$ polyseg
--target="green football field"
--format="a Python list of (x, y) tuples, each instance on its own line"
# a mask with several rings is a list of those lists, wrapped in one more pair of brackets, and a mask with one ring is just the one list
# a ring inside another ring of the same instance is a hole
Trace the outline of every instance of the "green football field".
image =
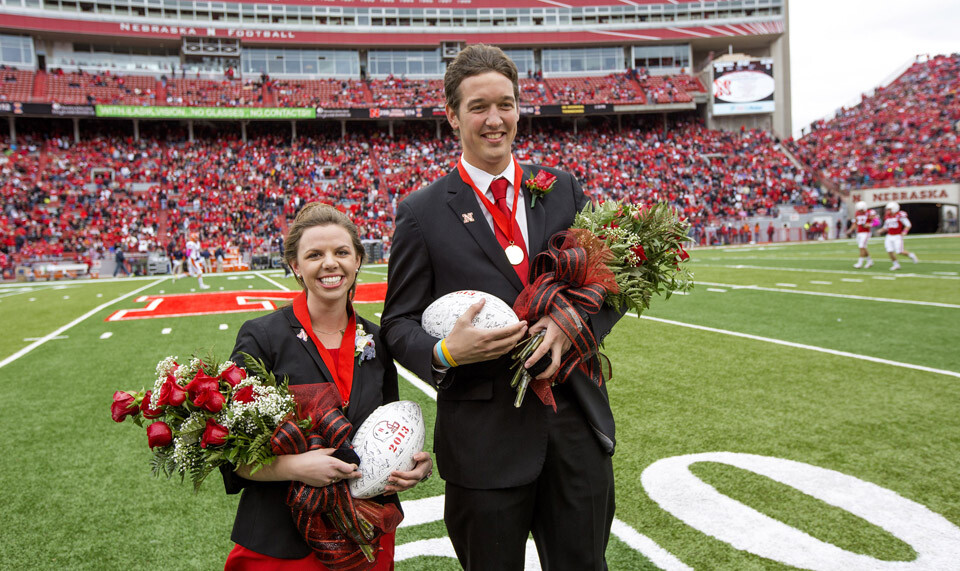
[[(625, 317), (608, 338), (605, 350), (615, 370), (608, 387), (618, 426), (616, 456), (617, 513), (607, 557), (610, 569), (960, 569), (960, 237), (908, 237), (906, 246), (922, 260), (891, 273), (879, 240), (869, 244), (876, 263), (868, 270), (853, 269), (857, 249), (851, 240), (693, 250), (690, 265), (697, 285), (689, 294), (656, 300), (643, 318)], [(129, 422), (117, 425), (108, 414), (113, 390), (151, 387), (156, 363), (169, 354), (183, 358), (195, 352), (229, 356), (239, 325), (257, 314), (241, 292), (296, 290), (296, 282), (276, 272), (205, 276), (211, 292), (231, 301), (239, 312), (107, 321), (119, 311), (146, 313), (155, 298), (187, 299), (197, 281), (156, 278), (0, 285), (0, 514), (0, 569), (218, 569), (232, 546), (229, 537), (238, 497), (225, 495), (218, 477), (211, 477), (197, 494), (190, 485), (151, 476), (145, 432)], [(407, 517), (397, 536), (398, 571), (458, 569), (441, 520), (443, 482), (438, 477), (401, 496)], [(401, 379), (401, 397), (421, 403), (431, 434), (436, 395), (405, 374)], [(374, 265), (361, 274), (366, 282), (385, 281), (387, 268)], [(377, 321), (381, 304), (363, 304), (357, 310)], [(540, 568), (529, 550), (528, 569)]]

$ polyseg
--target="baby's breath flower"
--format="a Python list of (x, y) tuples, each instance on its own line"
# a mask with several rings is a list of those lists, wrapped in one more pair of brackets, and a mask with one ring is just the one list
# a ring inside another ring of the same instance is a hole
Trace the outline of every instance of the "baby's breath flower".
[(192, 468), (198, 465), (202, 460), (199, 447), (196, 443), (187, 441), (184, 437), (179, 436), (174, 438), (174, 448), (172, 457), (177, 466), (179, 472), (184, 474), (189, 472)]
[(166, 379), (166, 376), (169, 375), (173, 367), (177, 366), (177, 356), (169, 356), (161, 360), (157, 365), (156, 370), (156, 374), (162, 379)]

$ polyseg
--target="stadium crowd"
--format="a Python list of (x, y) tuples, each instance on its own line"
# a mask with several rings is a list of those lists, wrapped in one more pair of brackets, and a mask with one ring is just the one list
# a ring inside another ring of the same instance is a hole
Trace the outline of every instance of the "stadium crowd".
[[(75, 143), (65, 136), (24, 136), (21, 145), (0, 147), (5, 156), (0, 176), (2, 250), (19, 258), (105, 255), (112, 247), (141, 252), (181, 248), (188, 232), (199, 232), (205, 248), (238, 247), (248, 251), (269, 252), (301, 203), (317, 199), (341, 205), (358, 222), (363, 238), (390, 240), (395, 204), (406, 195), (445, 173), (456, 162), (458, 146), (451, 136), (437, 140), (424, 125), (408, 124), (391, 139), (369, 127), (353, 129), (343, 141), (335, 134), (314, 131), (292, 142), (275, 132), (253, 133), (245, 144), (236, 133), (223, 132), (201, 137), (190, 144), (181, 132), (157, 133), (138, 142), (128, 135), (106, 132)], [(618, 132), (607, 122), (574, 132), (558, 123), (519, 134), (515, 149), (519, 160), (561, 167), (575, 174), (593, 199), (623, 199), (638, 203), (669, 202), (683, 211), (697, 227), (723, 220), (738, 222), (748, 215), (770, 213), (783, 204), (836, 207), (835, 197), (821, 196), (808, 173), (797, 168), (780, 152), (771, 134), (761, 131), (724, 132), (708, 130), (695, 120), (670, 127), (635, 125)]]
[[(275, 134), (265, 134), (242, 143), (237, 136), (223, 135), (189, 144), (158, 139), (136, 143), (130, 137), (102, 136), (71, 145), (66, 138), (51, 138), (9, 150), (0, 188), (5, 202), (0, 225), (7, 252), (28, 256), (88, 251), (90, 247), (109, 249), (118, 245), (142, 251), (166, 246), (164, 235), (183, 236), (191, 230), (200, 232), (207, 247), (234, 245), (251, 250), (267, 251), (301, 202), (318, 199), (341, 204), (359, 221), (363, 238), (390, 239), (393, 208), (402, 197), (446, 172), (456, 159), (457, 146), (450, 138), (436, 139), (414, 127), (392, 139), (363, 131), (341, 141), (329, 135), (304, 136), (291, 146)], [(591, 197), (622, 199), (643, 203), (666, 201), (679, 207), (696, 225), (771, 212), (781, 204), (836, 206), (836, 198), (820, 196), (808, 174), (795, 168), (776, 148), (771, 135), (761, 131), (730, 133), (708, 130), (693, 121), (677, 125), (668, 131), (639, 127), (617, 133), (603, 126), (573, 135), (568, 129), (551, 128), (518, 137), (517, 154), (520, 160), (560, 166), (576, 174)]]
[(960, 178), (960, 54), (951, 54), (917, 61), (890, 85), (878, 88), (873, 95), (865, 96), (859, 105), (839, 110), (834, 119), (818, 121), (811, 126), (811, 133), (789, 144), (797, 156), (817, 172), (847, 188), (936, 184)]

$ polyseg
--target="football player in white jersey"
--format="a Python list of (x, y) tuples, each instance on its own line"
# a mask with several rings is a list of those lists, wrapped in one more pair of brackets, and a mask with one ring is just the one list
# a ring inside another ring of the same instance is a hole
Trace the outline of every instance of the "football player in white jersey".
[(191, 277), (197, 277), (200, 289), (207, 289), (211, 286), (203, 284), (203, 261), (200, 253), (201, 247), (198, 235), (194, 232), (186, 243), (186, 255), (189, 273)]
[(903, 238), (909, 231), (912, 226), (905, 212), (901, 212), (898, 202), (891, 202), (886, 205), (883, 226), (880, 231), (881, 234), (886, 234), (885, 241), (885, 248), (889, 255), (892, 261), (891, 271), (899, 270), (900, 266), (897, 258), (897, 254), (906, 254), (915, 264), (919, 261), (916, 255), (905, 250), (903, 246)]
[(876, 218), (876, 214), (872, 210), (868, 210), (866, 202), (860, 201), (856, 203), (856, 212), (853, 220), (854, 224), (848, 233), (856, 232), (856, 240), (860, 255), (855, 265), (854, 263), (854, 268), (870, 268), (873, 264), (867, 246), (871, 233), (873, 223)]

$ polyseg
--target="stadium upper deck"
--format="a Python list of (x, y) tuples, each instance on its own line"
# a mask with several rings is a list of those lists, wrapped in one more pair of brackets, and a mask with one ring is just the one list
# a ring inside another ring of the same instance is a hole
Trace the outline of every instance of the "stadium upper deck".
[(74, 35), (174, 39), (191, 36), (242, 39), (245, 43), (298, 44), (338, 46), (353, 45), (435, 46), (444, 41), (489, 42), (504, 45), (524, 45), (603, 44), (689, 40), (781, 34), (784, 30), (784, 0), (750, 0), (705, 2), (690, 0), (643, 0), (639, 2), (614, 0), (396, 0), (279, 0), (268, 2), (201, 2), (187, 0), (2, 0), (0, 30), (45, 32)]
[[(789, 133), (789, 64), (786, 0), (347, 0), (282, 0), (219, 2), (192, 0), (0, 0), (0, 63), (8, 68), (120, 75), (150, 75), (162, 79), (248, 80), (267, 76), (275, 80), (365, 80), (395, 77), (417, 80), (441, 79), (447, 62), (467, 43), (488, 43), (504, 47), (525, 77), (564, 78), (606, 77), (640, 69), (651, 76), (697, 75), (703, 87), (712, 83), (710, 62), (719, 54), (731, 52), (772, 61), (775, 106), (757, 114), (713, 120), (704, 106), (708, 126), (727, 128), (769, 128), (780, 134)], [(608, 103), (632, 103), (616, 112), (669, 112), (657, 106), (667, 99), (686, 110), (708, 105), (707, 93), (693, 99), (657, 96), (637, 102), (621, 95)], [(286, 93), (254, 100), (260, 106), (288, 105), (306, 98)], [(30, 95), (32, 102), (51, 100), (44, 76), (39, 72)], [(80, 81), (81, 95), (71, 99), (91, 104), (104, 103), (106, 98), (87, 92)], [(157, 95), (131, 104), (145, 106), (163, 104), (171, 91)], [(219, 102), (231, 106), (234, 99), (250, 104), (249, 92)], [(587, 103), (567, 93), (567, 104)], [(0, 112), (18, 113), (17, 107), (0, 108)], [(546, 94), (543, 102), (558, 101)], [(183, 98), (188, 106), (197, 98)]]

